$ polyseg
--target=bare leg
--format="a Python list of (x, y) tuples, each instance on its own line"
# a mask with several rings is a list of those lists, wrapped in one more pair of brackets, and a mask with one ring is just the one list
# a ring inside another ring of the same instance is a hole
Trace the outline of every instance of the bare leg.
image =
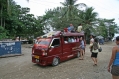
[(96, 57), (95, 60), (96, 63), (95, 63), (97, 66), (97, 59)]
[(84, 58), (85, 53), (83, 49), (82, 51), (82, 57), (84, 60)]
[(84, 55), (85, 53), (85, 48), (84, 50)]
[(82, 56), (83, 53), (81, 52), (83, 52), (81, 48), (80, 55), (80, 59), (83, 59), (83, 54)]
[(116, 76), (112, 75), (112, 79), (119, 79), (119, 76)]
[(95, 58), (93, 56), (92, 59), (94, 63), (95, 65), (96, 63)]

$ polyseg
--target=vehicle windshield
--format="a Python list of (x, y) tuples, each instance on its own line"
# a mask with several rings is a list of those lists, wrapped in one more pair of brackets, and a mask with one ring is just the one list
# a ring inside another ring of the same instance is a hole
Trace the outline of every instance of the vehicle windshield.
[(45, 39), (43, 39), (38, 42), (36, 43), (42, 45), (47, 45), (45, 46), (49, 45), (50, 41), (51, 40)]
[(49, 41), (41, 41), (37, 44), (44, 45), (49, 45)]

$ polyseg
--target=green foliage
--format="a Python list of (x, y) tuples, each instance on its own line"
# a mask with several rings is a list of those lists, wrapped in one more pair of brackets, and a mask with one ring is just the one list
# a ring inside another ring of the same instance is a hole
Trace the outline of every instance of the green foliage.
[(0, 21), (0, 25), (3, 26), (4, 29), (7, 30), (7, 31), (6, 35), (9, 37), (16, 36), (31, 36), (35, 34), (37, 34), (39, 37), (42, 33), (43, 35), (43, 26), (42, 22), (44, 21), (40, 22), (38, 22), (42, 19), (37, 19), (36, 16), (35, 18), (33, 14), (29, 14), (30, 10), (30, 8), (25, 7), (21, 7), (21, 6), (16, 4), (13, 0), (9, 0), (9, 2), (10, 16), (9, 13), (7, 11), (8, 5), (5, 4), (7, 4), (7, 0), (4, 1), (4, 3), (3, 1), (1, 6), (0, 4), (0, 14), (1, 12)]
[(114, 33), (118, 33), (118, 29), (117, 31), (118, 27), (117, 24), (114, 23), (114, 19), (98, 19), (99, 23), (99, 25), (97, 29), (98, 33), (99, 31), (98, 35), (101, 35), (105, 37), (113, 37)]
[(1, 40), (7, 37), (6, 35), (7, 31), (1, 26), (0, 27), (0, 40)]
[[(35, 17), (33, 14), (29, 14), (30, 10), (30, 8), (26, 7), (21, 7), (21, 6), (16, 4), (13, 0), (0, 0), (1, 5), (0, 6), (0, 25), (3, 27), (0, 27), (1, 31), (0, 29), (1, 36), (0, 34), (0, 39), (3, 38), (5, 38), (7, 36), (10, 38), (17, 37), (15, 36), (29, 37), (34, 36), (35, 38), (44, 34), (44, 30), (45, 32), (49, 32), (51, 28), (54, 30), (63, 30), (63, 29), (68, 27), (71, 22), (74, 26), (76, 30), (78, 26), (81, 22), (83, 26), (83, 30), (85, 31), (86, 37), (88, 39), (90, 34), (92, 33), (96, 35), (101, 35), (105, 37), (109, 36), (113, 37), (114, 33), (116, 33), (118, 29), (118, 28), (117, 24), (114, 23), (114, 19), (103, 19), (97, 18), (98, 14), (97, 12), (94, 12), (94, 8), (92, 7), (87, 7), (86, 4), (82, 3), (76, 4), (77, 0), (65, 0), (64, 3), (60, 3), (64, 6), (62, 7), (57, 7), (53, 9), (49, 9), (47, 10), (45, 15), (41, 16), (39, 16)], [(85, 10), (80, 10), (80, 6), (81, 7), (85, 8)], [(30, 38), (29, 40), (31, 40)]]
[[(114, 19), (103, 19), (97, 18), (98, 14), (97, 12), (94, 12), (94, 8), (92, 7), (88, 7), (84, 4), (75, 4), (77, 0), (65, 0), (65, 2), (64, 3), (60, 3), (65, 7), (59, 7), (52, 9), (50, 9), (46, 11), (46, 15), (44, 15), (45, 19), (44, 18), (45, 22), (44, 20), (45, 23), (43, 24), (48, 25), (50, 25), (54, 28), (52, 29), (63, 30), (65, 28), (67, 28), (71, 22), (75, 27), (76, 30), (77, 28), (77, 27), (81, 22), (83, 26), (83, 29), (86, 35), (86, 39), (88, 39), (90, 34), (99, 35), (103, 35), (101, 36), (107, 37), (109, 35), (112, 37), (114, 33), (116, 33), (117, 32), (115, 28), (117, 28), (117, 26), (118, 25), (114, 24)], [(79, 7), (85, 7), (85, 10), (80, 10)], [(107, 23), (107, 25), (104, 24)], [(108, 28), (109, 29), (109, 33), (108, 30)], [(108, 27), (109, 25), (109, 28)]]

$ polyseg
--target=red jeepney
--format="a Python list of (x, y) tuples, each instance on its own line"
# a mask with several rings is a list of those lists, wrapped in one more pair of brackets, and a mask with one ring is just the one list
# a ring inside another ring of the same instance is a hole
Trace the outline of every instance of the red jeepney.
[(66, 33), (59, 31), (52, 31), (54, 32), (49, 32), (49, 33), (42, 36), (43, 37), (38, 40), (40, 40), (36, 45), (35, 43), (32, 49), (32, 62), (40, 65), (44, 66), (52, 64), (54, 66), (58, 65), (60, 62), (70, 59), (74, 57), (79, 57), (80, 55), (80, 50), (79, 45), (80, 47), (80, 41), (78, 41), (80, 36), (84, 37), (84, 33), (70, 33), (66, 32)]

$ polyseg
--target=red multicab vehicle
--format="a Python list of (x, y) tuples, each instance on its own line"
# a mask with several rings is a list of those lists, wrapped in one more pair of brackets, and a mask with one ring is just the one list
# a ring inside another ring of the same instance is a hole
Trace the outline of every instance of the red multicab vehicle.
[[(79, 57), (80, 55), (80, 50), (79, 45), (80, 47), (80, 41), (78, 41), (78, 37), (82, 36), (83, 37), (84, 37), (84, 33), (72, 33), (64, 32), (66, 33), (59, 31), (52, 31), (54, 32), (50, 32), (47, 34), (43, 35), (41, 39), (39, 39), (39, 41), (36, 45), (35, 43), (32, 49), (32, 62), (43, 66), (50, 65), (52, 64), (54, 66), (58, 65), (61, 62), (75, 57)], [(70, 40), (73, 39), (72, 41)]]

